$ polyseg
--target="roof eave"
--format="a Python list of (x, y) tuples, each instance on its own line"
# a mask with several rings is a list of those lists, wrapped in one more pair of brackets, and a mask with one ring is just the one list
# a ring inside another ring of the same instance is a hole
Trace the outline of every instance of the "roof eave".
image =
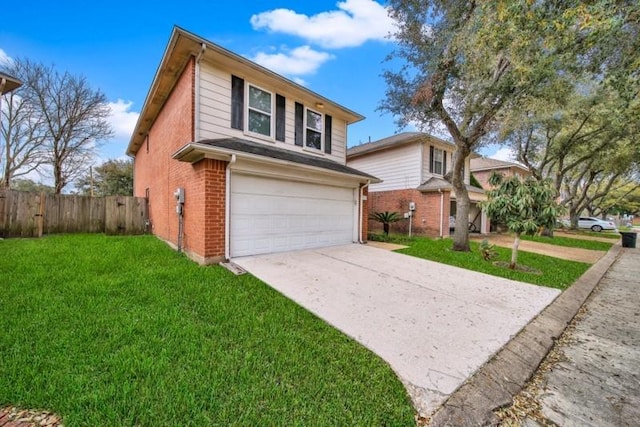
[(23, 85), (23, 82), (16, 78), (5, 73), (0, 72), (0, 95), (3, 95), (12, 91), (18, 88)]
[(347, 124), (351, 124), (362, 121), (365, 117), (298, 84), (272, 71), (207, 40), (176, 26), (173, 31), (155, 75), (144, 103), (126, 152), (127, 155), (134, 156), (142, 144), (151, 127), (165, 103), (189, 59), (192, 56), (197, 56), (203, 43), (207, 47), (205, 55), (215, 52), (241, 64), (257, 72), (262, 73), (274, 79), (285, 82), (297, 90), (303, 92), (340, 112)]
[[(422, 143), (430, 141), (451, 147), (451, 146), (455, 147), (455, 144), (435, 136), (422, 133), (422, 134), (413, 135), (403, 140), (391, 143), (381, 143), (380, 145), (376, 145), (377, 141), (371, 142), (372, 146), (365, 148), (362, 151), (358, 151), (354, 153), (350, 153), (347, 151), (346, 159), (354, 159), (364, 155), (392, 149), (413, 143)], [(480, 155), (473, 153), (471, 155), (476, 157)], [(360, 146), (352, 147), (352, 149), (359, 147)]]
[(363, 183), (379, 183), (383, 181), (373, 176), (366, 176), (337, 171), (325, 168), (297, 163), (286, 160), (267, 157), (249, 153), (242, 151), (219, 147), (215, 147), (207, 144), (193, 142), (187, 144), (173, 154), (172, 158), (179, 161), (194, 163), (206, 158), (228, 161), (235, 155), (238, 158), (250, 160), (261, 163), (275, 164), (308, 170), (312, 170), (326, 174), (345, 177), (354, 178)]

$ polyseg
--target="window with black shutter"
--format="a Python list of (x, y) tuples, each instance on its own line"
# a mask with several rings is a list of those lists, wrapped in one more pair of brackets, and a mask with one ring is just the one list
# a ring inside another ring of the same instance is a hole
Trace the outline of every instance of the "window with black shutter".
[(325, 141), (324, 152), (327, 154), (331, 154), (332, 146), (332, 116), (326, 114), (325, 117)]
[(283, 142), (285, 141), (285, 127), (286, 119), (285, 121), (286, 107), (286, 102), (285, 97), (278, 94), (276, 94), (276, 127), (275, 134), (276, 140)]
[(304, 134), (304, 107), (302, 104), (295, 102), (295, 125), (294, 132), (295, 130), (294, 141), (295, 145), (299, 146), (303, 146)]
[(244, 80), (236, 76), (232, 75), (231, 100), (231, 127), (240, 130), (244, 130)]

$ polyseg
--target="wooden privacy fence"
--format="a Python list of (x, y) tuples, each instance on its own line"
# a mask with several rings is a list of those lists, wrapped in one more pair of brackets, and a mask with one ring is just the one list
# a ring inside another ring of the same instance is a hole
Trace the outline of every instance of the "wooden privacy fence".
[(107, 234), (142, 234), (146, 232), (148, 221), (147, 203), (146, 198), (126, 196), (112, 196), (100, 198), (72, 195), (61, 195), (27, 192), (11, 190), (0, 190), (0, 237), (39, 237), (45, 234), (89, 232), (103, 232)]

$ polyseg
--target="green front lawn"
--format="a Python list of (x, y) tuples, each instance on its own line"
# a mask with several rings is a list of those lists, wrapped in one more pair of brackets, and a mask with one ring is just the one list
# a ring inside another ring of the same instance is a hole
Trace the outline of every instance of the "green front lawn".
[(142, 426), (271, 425), (414, 425), (414, 412), (404, 388), (387, 364), (368, 350), (248, 274), (237, 277), (219, 267), (200, 267), (151, 236), (109, 237), (101, 235), (70, 235), (0, 241), (0, 407), (7, 405), (51, 410), (63, 416), (65, 426), (130, 425)]
[(573, 234), (581, 236), (587, 236), (592, 237), (605, 238), (613, 240), (619, 240), (621, 235), (617, 232), (611, 231), (605, 231), (597, 232), (585, 230), (580, 229), (582, 230), (561, 229), (562, 232), (569, 234)]
[(593, 250), (608, 251), (615, 242), (605, 242), (594, 240), (579, 239), (557, 236), (550, 237), (540, 236), (534, 236), (522, 235), (520, 239), (566, 247), (572, 247)]
[[(470, 241), (471, 252), (457, 252), (452, 250), (452, 239), (431, 239), (419, 237), (415, 237), (408, 248), (397, 250), (397, 252), (468, 269), (514, 280), (561, 289), (565, 289), (581, 276), (590, 266), (590, 264), (564, 260), (556, 258), (522, 251), (518, 251), (518, 263), (539, 271), (540, 274), (509, 269), (495, 265), (492, 261), (483, 260), (479, 250), (479, 242)], [(495, 261), (503, 261), (508, 262), (511, 258), (511, 249), (494, 246), (494, 250), (498, 253), (498, 257)]]

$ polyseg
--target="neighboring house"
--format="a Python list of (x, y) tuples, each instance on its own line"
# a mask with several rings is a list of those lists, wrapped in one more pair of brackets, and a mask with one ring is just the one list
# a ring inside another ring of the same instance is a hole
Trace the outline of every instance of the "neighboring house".
[(529, 169), (522, 165), (515, 163), (499, 160), (483, 157), (477, 157), (470, 160), (470, 169), (472, 174), (485, 190), (491, 189), (491, 187), (488, 183), (488, 181), (493, 172), (501, 174), (506, 178), (514, 176), (525, 178), (532, 175)]
[(215, 263), (234, 257), (358, 242), (366, 237), (366, 188), (369, 182), (378, 182), (374, 177), (346, 166), (347, 126), (364, 118), (360, 115), (236, 54), (186, 31), (175, 27), (153, 81), (126, 153), (134, 157), (134, 194), (148, 199), (152, 232), (201, 263)]
[(9, 75), (5, 73), (0, 71), (0, 96), (10, 92), (22, 86), (22, 82), (16, 78)]
[[(451, 172), (456, 146), (451, 143), (424, 133), (414, 132), (406, 132), (350, 148), (347, 153), (347, 165), (380, 178), (382, 182), (369, 185), (369, 213), (389, 211), (395, 211), (403, 215), (409, 212), (411, 207), (415, 208), (411, 222), (412, 232), (434, 236), (448, 236), (450, 228), (449, 219), (456, 216), (456, 196), (451, 183), (446, 179)], [(481, 232), (487, 232), (489, 227), (486, 217), (478, 207), (478, 202), (486, 199), (483, 190), (469, 185), (469, 161), (467, 160), (464, 173), (471, 204), (468, 221), (473, 223), (475, 229)], [(408, 230), (410, 221), (406, 220), (394, 225), (395, 229)], [(465, 223), (457, 219), (456, 223)], [(371, 221), (371, 228), (376, 225)]]

